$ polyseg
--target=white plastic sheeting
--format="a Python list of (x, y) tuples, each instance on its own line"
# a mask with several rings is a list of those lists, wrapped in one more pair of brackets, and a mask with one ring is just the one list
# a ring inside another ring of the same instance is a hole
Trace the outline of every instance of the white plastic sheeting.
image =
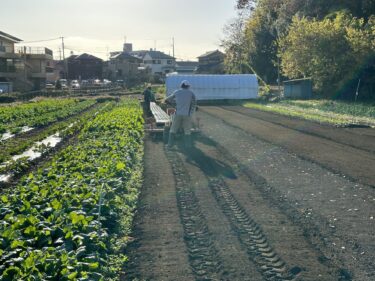
[(191, 86), (190, 89), (195, 93), (197, 100), (211, 100), (234, 99), (254, 99), (258, 97), (258, 81), (256, 75), (249, 74), (219, 75), (189, 75), (169, 74), (166, 78), (166, 92), (167, 96), (171, 95), (175, 90), (180, 89), (181, 82), (184, 80), (188, 80)]

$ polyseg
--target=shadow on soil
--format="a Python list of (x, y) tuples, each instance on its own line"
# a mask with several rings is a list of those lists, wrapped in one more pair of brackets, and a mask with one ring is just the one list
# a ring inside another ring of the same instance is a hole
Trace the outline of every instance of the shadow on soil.
[[(236, 179), (237, 177), (233, 169), (228, 165), (221, 161), (219, 161), (207, 155), (201, 150), (195, 146), (188, 149), (182, 149), (181, 151), (186, 157), (186, 161), (191, 164), (199, 168), (206, 176), (211, 177), (225, 177), (231, 179)], [(208, 139), (204, 138), (199, 138), (199, 141), (207, 145), (214, 146), (216, 145)]]
[[(221, 161), (215, 159), (206, 155), (203, 151), (198, 148), (194, 146), (188, 149), (185, 148), (183, 142), (183, 137), (177, 134), (176, 139), (177, 152), (180, 152), (186, 156), (186, 161), (191, 164), (199, 168), (206, 176), (211, 177), (218, 177), (222, 176), (231, 179), (236, 179), (237, 177), (233, 169), (228, 165)], [(205, 145), (209, 146), (216, 147), (216, 143), (208, 138), (201, 136), (194, 136), (194, 142), (199, 142)], [(162, 137), (157, 135), (152, 135), (150, 138), (152, 142), (159, 143), (163, 143)]]

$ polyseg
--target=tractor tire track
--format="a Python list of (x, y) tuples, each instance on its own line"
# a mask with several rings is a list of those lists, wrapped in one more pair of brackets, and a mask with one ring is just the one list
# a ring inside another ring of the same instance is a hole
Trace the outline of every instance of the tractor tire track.
[[(313, 222), (309, 221), (294, 208), (295, 202), (287, 202), (279, 191), (268, 184), (266, 179), (242, 164), (223, 146), (211, 140), (208, 141), (215, 146), (215, 150), (238, 170), (237, 173), (243, 175), (262, 195), (269, 205), (276, 207), (279, 211), (287, 216), (290, 221), (302, 228), (303, 232), (302, 234), (311, 246), (311, 250), (317, 250), (319, 263), (323, 266), (320, 270), (323, 272), (325, 267), (329, 268), (324, 277), (320, 277), (319, 280), (327, 280), (320, 278), (336, 278), (332, 280), (347, 281), (353, 280), (348, 271), (342, 264), (333, 262), (330, 257), (332, 256), (332, 248), (329, 242), (330, 241)], [(250, 242), (243, 239), (243, 234), (252, 228), (267, 241), (267, 237), (263, 232), (260, 225), (247, 213), (235, 197), (226, 183), (222, 178), (209, 178), (210, 183), (210, 187), (215, 198), (223, 208), (225, 214), (232, 223), (233, 228), (238, 234), (240, 241), (245, 241), (244, 246), (249, 246), (253, 252), (248, 251), (249, 257), (253, 258), (255, 263), (260, 260), (254, 260), (254, 253), (262, 255), (262, 251), (258, 252), (254, 249), (256, 249)], [(297, 266), (288, 269), (284, 261), (274, 252), (275, 255), (271, 262), (276, 262), (276, 272), (280, 273), (280, 266), (284, 263), (283, 271), (287, 279), (270, 279), (273, 280), (318, 280), (313, 277), (302, 277), (298, 276), (297, 279), (292, 279), (293, 275), (297, 275), (306, 268)], [(335, 235), (333, 230), (329, 227), (329, 222), (322, 216), (314, 218), (331, 231), (330, 235)], [(261, 270), (272, 269), (272, 263), (269, 267), (262, 265)], [(206, 143), (208, 140), (203, 137), (200, 138)], [(244, 222), (248, 223), (250, 226), (245, 225)], [(262, 264), (261, 260), (258, 264)]]
[[(253, 125), (252, 120), (245, 117), (241, 124), (249, 123), (246, 127), (234, 126), (238, 119), (233, 120), (232, 115), (225, 115), (223, 110), (219, 112), (223, 115), (212, 114), (204, 109), (201, 115), (208, 124), (204, 132), (210, 138), (210, 146), (214, 146), (248, 178), (267, 200), (268, 197), (271, 206), (275, 206), (297, 226), (301, 227), (303, 235), (313, 248), (320, 252), (321, 256), (317, 256), (320, 263), (329, 267), (334, 280), (372, 280), (373, 272), (372, 252), (373, 244), (371, 238), (372, 229), (371, 204), (373, 191), (364, 185), (356, 184), (352, 188), (352, 179), (347, 177), (343, 179), (338, 175), (325, 171), (321, 164), (316, 165), (313, 161), (306, 161), (299, 155), (289, 155), (287, 151), (273, 147), (259, 138), (252, 135), (248, 128)], [(360, 215), (349, 213), (355, 204), (360, 204), (362, 209), (356, 209)], [(235, 141), (229, 140), (228, 135), (234, 136)], [(314, 196), (314, 193), (322, 194), (321, 198)], [(278, 137), (278, 132), (269, 132)], [(308, 142), (306, 148), (312, 147)], [(254, 157), (251, 153), (259, 153)], [(211, 139), (218, 139), (217, 143)], [(315, 146), (310, 150), (316, 150)], [(280, 161), (275, 157), (281, 157)], [(219, 123), (216, 119), (220, 119)]]
[[(233, 228), (238, 235), (239, 239), (246, 249), (250, 259), (257, 265), (265, 280), (272, 281), (295, 280), (295, 276), (289, 270), (286, 264), (272, 248), (269, 243), (260, 226), (247, 214), (234, 197), (222, 179), (211, 179), (209, 185), (215, 197), (222, 209), (224, 213), (231, 223)], [(296, 267), (292, 270), (295, 274), (300, 272), (300, 268)]]
[(175, 152), (166, 150), (167, 157), (171, 164), (173, 173), (176, 181), (176, 194), (177, 202), (180, 213), (180, 217), (184, 232), (184, 238), (189, 254), (189, 262), (198, 281), (209, 280), (224, 280), (221, 278), (222, 272), (221, 259), (213, 243), (209, 229), (208, 229), (206, 220), (202, 212), (197, 199), (191, 187), (190, 179), (184, 165)]

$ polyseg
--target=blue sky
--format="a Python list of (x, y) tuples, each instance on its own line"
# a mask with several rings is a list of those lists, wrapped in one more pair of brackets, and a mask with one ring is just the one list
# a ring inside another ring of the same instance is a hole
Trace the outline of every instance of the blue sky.
[(121, 50), (125, 37), (128, 43), (133, 43), (134, 49), (145, 49), (154, 48), (172, 54), (172, 37), (175, 37), (175, 56), (179, 59), (194, 59), (207, 51), (219, 48), (220, 40), (223, 36), (222, 30), (225, 24), (236, 16), (235, 5), (236, 0), (191, 0), (187, 1), (179, 0), (0, 0), (1, 13), (0, 22), (0, 30), (15, 36), (25, 41), (22, 45), (37, 46), (45, 46), (54, 50), (55, 57), (58, 57), (60, 44), (60, 40), (32, 43), (27, 42), (64, 36), (68, 55), (72, 50), (75, 54), (86, 52), (99, 56), (105, 59), (109, 51)]

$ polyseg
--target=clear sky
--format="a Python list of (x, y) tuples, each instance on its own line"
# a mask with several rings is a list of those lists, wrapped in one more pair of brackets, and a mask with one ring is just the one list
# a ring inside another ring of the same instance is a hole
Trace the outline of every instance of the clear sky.
[(133, 49), (137, 50), (154, 48), (172, 55), (172, 36), (175, 40), (175, 55), (176, 59), (196, 60), (196, 57), (208, 51), (218, 49), (223, 33), (223, 26), (236, 16), (235, 0), (83, 0), (0, 0), (0, 30), (19, 38), (25, 41), (21, 45), (49, 47), (54, 51), (54, 56), (58, 59), (61, 40), (30, 43), (26, 42), (57, 38), (63, 36), (65, 37), (66, 56), (72, 51), (76, 54), (87, 52), (102, 58), (106, 60), (108, 52), (122, 50), (123, 42), (133, 43)]

